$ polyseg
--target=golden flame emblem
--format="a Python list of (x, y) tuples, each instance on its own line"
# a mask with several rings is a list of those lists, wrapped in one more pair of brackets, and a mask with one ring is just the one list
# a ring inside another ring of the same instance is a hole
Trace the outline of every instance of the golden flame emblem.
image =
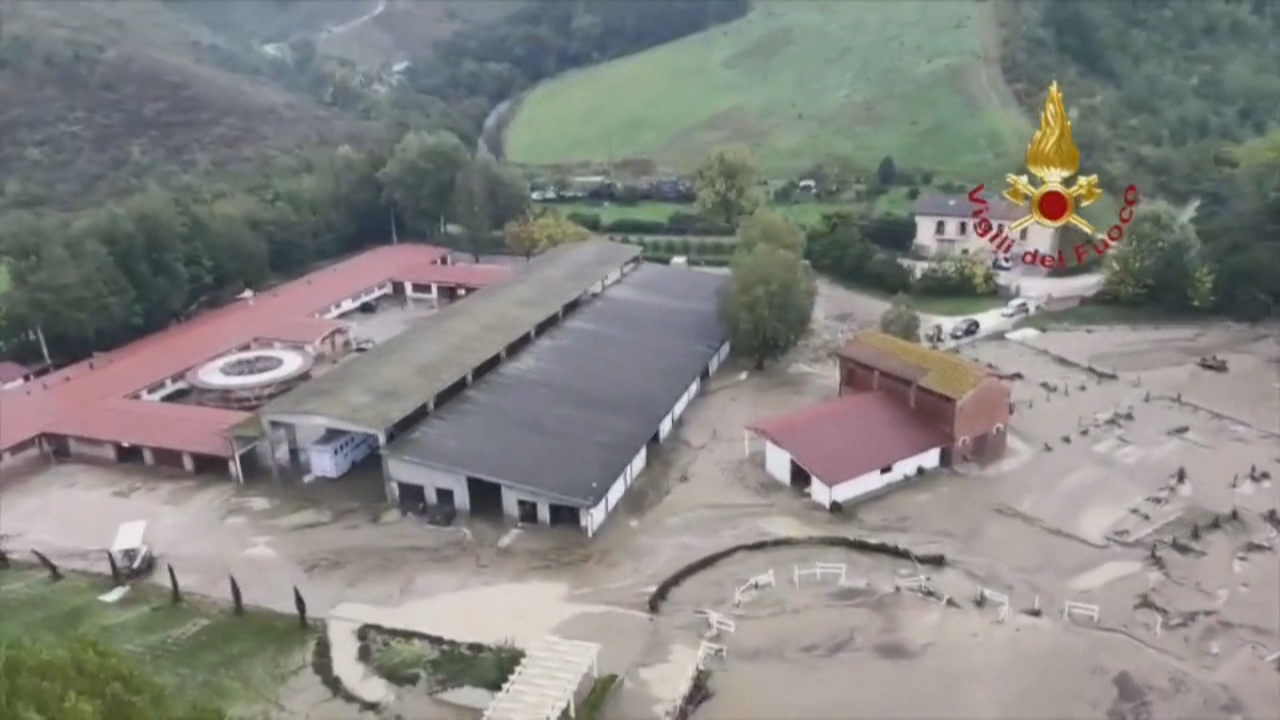
[(1010, 229), (1015, 232), (1035, 222), (1054, 229), (1070, 223), (1092, 234), (1095, 229), (1075, 211), (1092, 204), (1103, 195), (1096, 175), (1081, 177), (1069, 188), (1062, 183), (1079, 171), (1080, 155), (1072, 136), (1072, 125), (1066, 111), (1061, 90), (1055, 80), (1050, 86), (1045, 104), (1040, 114), (1040, 124), (1025, 154), (1025, 168), (1043, 183), (1039, 188), (1033, 186), (1027, 176), (1007, 175), (1008, 188), (1003, 195), (1010, 201), (1029, 210), (1029, 214), (1011, 224)]

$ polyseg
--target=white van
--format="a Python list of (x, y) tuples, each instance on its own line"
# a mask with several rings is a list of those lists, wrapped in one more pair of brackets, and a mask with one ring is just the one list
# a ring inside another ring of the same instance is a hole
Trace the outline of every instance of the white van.
[(1030, 300), (1019, 298), (1011, 301), (1000, 311), (1003, 317), (1010, 318), (1022, 315), (1028, 315), (1032, 314), (1034, 307)]

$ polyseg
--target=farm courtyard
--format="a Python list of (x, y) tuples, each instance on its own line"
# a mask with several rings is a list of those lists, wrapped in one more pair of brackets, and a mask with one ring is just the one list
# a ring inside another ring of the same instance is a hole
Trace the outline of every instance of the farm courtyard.
[[(237, 490), (223, 481), (152, 476), (125, 469), (63, 464), (15, 479), (0, 491), (0, 527), (11, 555), (39, 548), (68, 568), (103, 570), (100, 548), (122, 520), (150, 520), (149, 540), (164, 563), (173, 563), (187, 591), (225, 599), (228, 573), (238, 577), (248, 603), (291, 613), (294, 584), (304, 592), (313, 615), (349, 624), (362, 618), (423, 623), (463, 639), (527, 638), (544, 632), (603, 644), (602, 668), (624, 678), (602, 718), (658, 718), (678, 699), (711, 610), (733, 617), (737, 629), (720, 637), (728, 656), (711, 664), (712, 699), (695, 712), (697, 718), (958, 717), (1264, 717), (1275, 708), (1280, 672), (1263, 660), (1280, 650), (1276, 532), (1265, 515), (1276, 504), (1276, 341), (1258, 328), (1228, 326), (1095, 328), (1049, 332), (1026, 341), (984, 340), (963, 349), (970, 356), (1017, 374), (1012, 450), (1000, 464), (934, 473), (897, 492), (832, 515), (765, 476), (757, 457), (743, 457), (742, 426), (749, 420), (833, 395), (836, 372), (829, 353), (851, 330), (875, 323), (867, 298), (824, 285), (812, 336), (785, 361), (759, 374), (728, 367), (691, 407), (674, 442), (657, 457), (600, 536), (587, 543), (574, 533), (515, 530), (473, 519), (451, 528), (430, 527), (368, 503), (360, 483)], [(163, 659), (175, 677), (209, 668), (231, 651), (258, 655), (259, 666), (297, 672), (279, 687), (279, 717), (359, 718), (359, 709), (330, 698), (300, 658), (296, 619), (286, 616), (253, 641), (220, 615), (178, 616), (137, 603), (109, 609), (91, 597), (108, 583), (86, 579), (85, 597), (39, 602), (45, 580), (24, 571), (0, 586), (3, 629), (88, 627), (132, 639), (135, 651)], [(909, 563), (829, 548), (789, 548), (739, 555), (687, 580), (652, 619), (644, 606), (653, 585), (689, 560), (735, 543), (776, 537), (838, 534), (868, 536), (949, 557), (949, 566), (927, 572), (931, 586), (960, 607), (893, 588), (918, 570)], [(388, 709), (421, 718), (459, 719), (458, 708), (405, 689)], [(734, 611), (733, 587), (771, 569), (778, 581)], [(844, 565), (845, 579), (792, 581), (792, 571), (819, 561)], [(1195, 357), (1215, 353), (1230, 360), (1230, 373), (1212, 374), (1194, 367)], [(998, 605), (974, 603), (981, 587), (1008, 597), (1010, 614), (1002, 623)], [(1098, 619), (1061, 617), (1067, 600), (1097, 607)], [(261, 687), (230, 677), (207, 682), (251, 695)], [(200, 617), (211, 621), (185, 640), (163, 639)]]

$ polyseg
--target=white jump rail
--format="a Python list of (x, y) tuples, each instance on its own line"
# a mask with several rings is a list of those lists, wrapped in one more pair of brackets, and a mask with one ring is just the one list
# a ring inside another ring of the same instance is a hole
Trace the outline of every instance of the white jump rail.
[(726, 616), (713, 610), (707, 609), (697, 610), (695, 614), (705, 618), (708, 623), (708, 628), (704, 634), (704, 638), (714, 638), (725, 632), (731, 633), (736, 631), (736, 626), (735, 622)]
[(986, 588), (980, 588), (981, 597), (996, 603), (998, 607), (998, 615), (997, 622), (1003, 623), (1008, 619), (1010, 606), (1010, 598), (1005, 594), (999, 593)]
[(918, 575), (910, 577), (895, 580), (895, 588), (899, 590), (917, 590), (927, 586), (929, 582), (928, 576), (922, 575)]
[(818, 562), (810, 567), (793, 566), (793, 583), (798, 590), (802, 585), (802, 578), (811, 577), (818, 581), (822, 581), (825, 577), (834, 576), (838, 584), (844, 584), (847, 573), (847, 564), (839, 563)]
[(1082, 603), (1068, 600), (1064, 602), (1062, 616), (1063, 620), (1068, 620), (1076, 616), (1081, 616), (1089, 618), (1095, 624), (1099, 622), (1100, 614), (1100, 609), (1098, 605)]
[(738, 607), (753, 598), (761, 588), (771, 588), (776, 587), (776, 578), (773, 570), (771, 569), (766, 572), (748, 579), (745, 583), (735, 589), (733, 605)]

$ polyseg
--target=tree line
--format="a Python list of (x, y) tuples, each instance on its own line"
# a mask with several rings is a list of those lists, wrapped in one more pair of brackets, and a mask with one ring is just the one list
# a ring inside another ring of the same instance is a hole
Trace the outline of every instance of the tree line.
[[(0, 316), (0, 337), (9, 356), (30, 360), (42, 356), (41, 338), (55, 362), (70, 362), (150, 334), (205, 308), (218, 305), (247, 288), (258, 289), (301, 274), (313, 266), (389, 240), (394, 222), (405, 237), (434, 240), (477, 254), (492, 246), (493, 230), (526, 213), (528, 195), (520, 178), (489, 160), (474, 157), (455, 135), (414, 131), (385, 153), (344, 148), (283, 163), (245, 188), (212, 187), (196, 191), (152, 188), (101, 208), (58, 216), (12, 213), (0, 228), (0, 256), (5, 257), (10, 281)], [(445, 233), (449, 222), (458, 224), (455, 233)]]

